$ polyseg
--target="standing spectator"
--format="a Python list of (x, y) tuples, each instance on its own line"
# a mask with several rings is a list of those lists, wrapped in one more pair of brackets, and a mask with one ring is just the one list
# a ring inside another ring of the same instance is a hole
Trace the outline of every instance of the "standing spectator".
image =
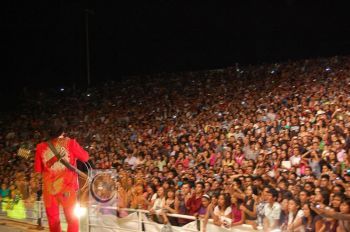
[(213, 194), (211, 197), (211, 201), (208, 207), (207, 206), (206, 216), (205, 214), (203, 224), (204, 232), (206, 231), (206, 229), (208, 221), (208, 219), (213, 218), (214, 218), (214, 210), (218, 203), (218, 198), (219, 194)]
[(273, 188), (269, 188), (268, 192), (266, 194), (266, 200), (267, 202), (264, 208), (264, 219), (263, 230), (267, 232), (277, 228), (279, 227), (279, 222), (281, 211), (281, 207), (279, 203), (277, 202), (278, 192)]
[(302, 208), (304, 215), (302, 221), (303, 226), (304, 224), (305, 232), (316, 232), (320, 231), (322, 225), (322, 221), (321, 219), (314, 210), (312, 210), (309, 203), (305, 204), (304, 204)]
[(310, 194), (311, 196), (310, 192), (306, 191), (308, 190), (302, 189), (299, 193), (299, 199), (301, 206), (301, 207), (305, 204), (309, 202)]
[(198, 211), (198, 216), (200, 219), (204, 219), (206, 214), (207, 214), (209, 206), (211, 202), (211, 199), (209, 195), (205, 194), (202, 197), (202, 202), (199, 210)]
[(130, 151), (127, 152), (127, 157), (125, 158), (124, 163), (127, 164), (134, 170), (137, 164), (137, 158), (133, 155), (134, 154)]
[(257, 222), (256, 224), (257, 217), (257, 211), (256, 202), (254, 198), (257, 194), (257, 192), (256, 187), (250, 185), (246, 187), (245, 191), (245, 195), (244, 202), (240, 207), (240, 208), (244, 213), (245, 223), (251, 225), (255, 229), (257, 229)]
[[(340, 206), (340, 213), (344, 215), (349, 215), (350, 213), (350, 199), (345, 199), (347, 200), (343, 200)], [(350, 222), (349, 220), (339, 219), (338, 222), (338, 226), (337, 231), (349, 231), (350, 229)]]
[(170, 223), (170, 224), (174, 226), (178, 226), (178, 222), (176, 217), (167, 216), (167, 213), (172, 213), (170, 214), (178, 213), (178, 208), (179, 204), (178, 200), (175, 196), (175, 189), (171, 188), (167, 190), (165, 200), (163, 203), (162, 209), (162, 213), (164, 220), (164, 224)]
[[(178, 212), (179, 214), (188, 215), (189, 213), (189, 211), (187, 207), (187, 203), (191, 197), (191, 191), (190, 184), (187, 182), (186, 182), (182, 184), (181, 189), (176, 192), (176, 194), (178, 198), (179, 205)], [(179, 218), (178, 221), (180, 226), (182, 226), (186, 224), (191, 221), (185, 219)]]
[(8, 187), (6, 183), (2, 183), (1, 185), (0, 192), (0, 198), (1, 196), (0, 200), (2, 200), (2, 199), (7, 197), (7, 195), (8, 197), (10, 193), (10, 189)]
[(241, 225), (243, 224), (245, 220), (245, 216), (244, 211), (240, 209), (240, 206), (238, 198), (234, 195), (231, 195), (231, 201), (232, 219), (231, 226), (236, 226)]
[(198, 212), (201, 206), (203, 193), (204, 193), (204, 189), (205, 187), (203, 182), (197, 182), (195, 185), (195, 190), (190, 199), (186, 202), (186, 206), (188, 210), (189, 214), (189, 215), (198, 216)]
[(160, 216), (162, 212), (162, 208), (165, 203), (165, 193), (163, 188), (161, 187), (159, 187), (157, 191), (157, 197), (154, 202), (151, 206), (150, 210), (149, 210), (152, 215), (153, 220), (159, 223), (161, 223), (163, 222), (163, 218)]
[(300, 232), (304, 231), (303, 224), (302, 226), (302, 221), (303, 215), (304, 217), (303, 211), (300, 207), (300, 201), (297, 200), (293, 198), (289, 200), (288, 205), (288, 213), (289, 211), (288, 217), (287, 230), (285, 231), (291, 231)]
[(14, 184), (10, 186), (10, 195), (7, 202), (6, 209), (7, 215), (9, 218), (18, 219), (25, 219), (26, 217), (26, 210), (24, 202), (22, 198), (22, 196), (19, 189)]
[(220, 194), (218, 198), (218, 204), (214, 209), (213, 220), (214, 218), (214, 224), (220, 226), (228, 228), (231, 226), (232, 221), (232, 217), (231, 200), (229, 194)]
[(142, 209), (146, 210), (147, 209), (150, 202), (148, 202), (144, 195), (143, 187), (141, 184), (137, 184), (137, 185), (133, 187), (130, 198), (130, 208), (137, 209)]

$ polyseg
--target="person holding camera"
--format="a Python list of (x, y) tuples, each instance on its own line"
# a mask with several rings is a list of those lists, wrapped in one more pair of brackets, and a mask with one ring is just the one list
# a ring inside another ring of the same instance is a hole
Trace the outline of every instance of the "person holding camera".
[[(310, 207), (311, 209), (321, 216), (327, 219), (328, 217), (329, 221), (333, 220), (338, 220), (338, 226), (336, 229), (337, 232), (346, 232), (350, 231), (350, 199), (346, 199), (344, 200), (343, 200), (340, 206), (340, 212), (337, 212), (333, 209), (323, 204), (317, 204)], [(325, 230), (323, 231), (327, 231), (329, 230)]]

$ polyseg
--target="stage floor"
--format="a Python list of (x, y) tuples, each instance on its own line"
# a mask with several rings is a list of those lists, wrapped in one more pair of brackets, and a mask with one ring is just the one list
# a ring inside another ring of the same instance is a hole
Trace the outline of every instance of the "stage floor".
[(35, 225), (30, 224), (28, 223), (16, 222), (14, 221), (1, 218), (0, 219), (0, 232), (36, 232), (40, 231), (47, 232), (49, 231), (48, 228), (44, 228), (43, 230), (38, 230)]

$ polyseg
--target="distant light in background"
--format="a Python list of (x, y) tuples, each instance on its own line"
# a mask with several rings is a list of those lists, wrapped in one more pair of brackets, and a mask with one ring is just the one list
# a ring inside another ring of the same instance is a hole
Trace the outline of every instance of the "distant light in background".
[(62, 88), (60, 90), (61, 92), (65, 92), (63, 91), (66, 89)]

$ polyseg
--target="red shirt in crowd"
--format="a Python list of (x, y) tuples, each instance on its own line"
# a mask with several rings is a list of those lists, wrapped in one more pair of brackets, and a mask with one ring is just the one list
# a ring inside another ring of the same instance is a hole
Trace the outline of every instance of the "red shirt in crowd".
[(198, 198), (197, 199), (195, 194), (186, 202), (186, 206), (188, 210), (189, 214), (189, 215), (193, 215), (199, 211), (202, 203), (202, 196), (201, 196)]

